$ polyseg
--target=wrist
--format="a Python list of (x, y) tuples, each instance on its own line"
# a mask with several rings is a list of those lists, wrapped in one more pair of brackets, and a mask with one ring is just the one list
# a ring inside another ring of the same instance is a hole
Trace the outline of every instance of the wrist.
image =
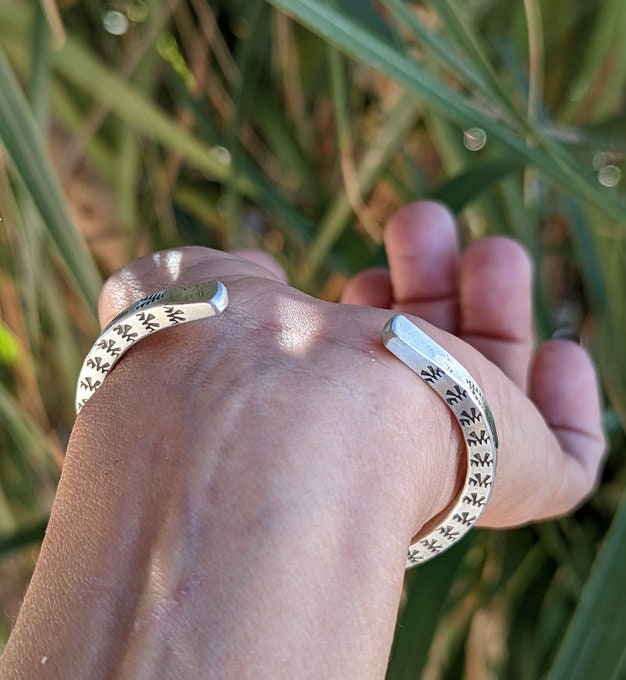
[[(228, 344), (202, 323), (148, 338), (122, 360), (77, 419), (48, 535), (12, 649), (19, 649), (19, 627), (38, 630), (46, 641), (49, 673), (71, 675), (106, 675), (115, 668), (132, 677), (150, 676), (180, 659), (232, 673), (236, 663), (256, 664), (260, 673), (276, 666), (319, 670), (318, 678), (347, 664), (345, 675), (382, 676), (373, 659), (385, 659), (391, 643), (408, 541), (430, 516), (446, 506), (453, 492), (457, 464), (454, 427), (443, 404), (364, 332), (347, 348), (317, 342), (310, 351), (319, 353), (314, 379), (299, 370), (298, 359), (282, 351), (271, 355), (276, 328), (242, 329), (244, 337)], [(372, 350), (381, 366), (376, 412), (370, 412), (372, 395), (363, 393), (371, 368)], [(338, 428), (337, 405), (347, 399), (358, 420)], [(351, 360), (350, 383), (337, 383), (338, 367)], [(62, 645), (79, 638), (90, 652), (77, 658), (77, 648)], [(406, 409), (388, 408), (401, 395), (410, 395)], [(62, 639), (46, 622), (64, 620)], [(263, 636), (253, 621), (264, 621)], [(358, 636), (353, 630), (367, 620)], [(399, 434), (389, 441), (390, 427)]]

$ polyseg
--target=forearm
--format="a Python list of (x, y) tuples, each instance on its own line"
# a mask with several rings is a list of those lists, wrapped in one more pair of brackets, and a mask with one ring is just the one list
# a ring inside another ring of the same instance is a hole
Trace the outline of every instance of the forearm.
[[(347, 461), (345, 473), (324, 481), (324, 467), (305, 417), (271, 428), (263, 427), (263, 417), (235, 386), (209, 406), (215, 422), (184, 423), (181, 418), (194, 418), (196, 398), (190, 399), (179, 376), (163, 380), (157, 392), (125, 363), (81, 416), (74, 431), (49, 530), (33, 581), (2, 663), (5, 677), (159, 677), (382, 677), (392, 637), (408, 538), (400, 504), (375, 495), (377, 471), (364, 465), (356, 476), (351, 462), (359, 455), (358, 443), (338, 440), (328, 454)], [(159, 418), (145, 423), (146, 415), (155, 412), (166, 394), (170, 408), (159, 408)], [(146, 401), (139, 408), (132, 396), (144, 393)], [(179, 432), (195, 433), (181, 441)]]

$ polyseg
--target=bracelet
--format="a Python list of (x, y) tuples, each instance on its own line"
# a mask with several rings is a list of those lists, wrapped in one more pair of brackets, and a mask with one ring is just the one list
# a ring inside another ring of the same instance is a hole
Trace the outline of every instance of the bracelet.
[(468, 458), (466, 474), (462, 490), (451, 510), (435, 529), (409, 547), (406, 567), (410, 568), (440, 554), (459, 540), (474, 524), (486, 506), (494, 483), (498, 443), (495, 425), (491, 411), (481, 390), (465, 368), (446, 351), (404, 316), (396, 315), (390, 319), (383, 329), (383, 342), (385, 347), (421, 378), (431, 388), (437, 393), (449, 408), (459, 424), (464, 440)]
[[(384, 346), (413, 371), (443, 399), (458, 422), (463, 435), (468, 457), (467, 470), (462, 490), (452, 509), (435, 529), (409, 547), (406, 566), (410, 568), (439, 554), (457, 542), (474, 524), (486, 505), (494, 482), (497, 450), (497, 433), (491, 412), (482, 392), (465, 368), (440, 346), (402, 315), (396, 315), (389, 320), (383, 330)], [(195, 320), (212, 317), (222, 313), (228, 307), (228, 294), (225, 286), (216, 280), (202, 283), (170, 288), (146, 296), (130, 306), (112, 320), (99, 336), (85, 359), (77, 381), (76, 410), (77, 415), (87, 402), (102, 385), (106, 377), (125, 352), (142, 339), (157, 331)]]
[(166, 328), (196, 320), (215, 316), (223, 312), (228, 306), (228, 294), (225, 286), (216, 280), (202, 283), (170, 288), (148, 295), (130, 306), (113, 319), (101, 333), (85, 359), (77, 381), (76, 402), (75, 406), (77, 414), (103, 383), (106, 377), (124, 353), (140, 340), (153, 333)]

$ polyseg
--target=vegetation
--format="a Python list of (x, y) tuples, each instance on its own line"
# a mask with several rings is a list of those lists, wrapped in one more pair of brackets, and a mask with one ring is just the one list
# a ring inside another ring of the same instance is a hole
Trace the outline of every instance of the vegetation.
[(536, 262), (537, 335), (580, 335), (596, 356), (605, 392), (605, 422), (610, 444), (602, 488), (574, 517), (510, 532), (476, 532), (453, 550), (409, 576), (388, 678), (618, 679), (626, 677), (626, 586), (622, 572), (626, 557), (626, 435), (626, 211), (621, 174), (626, 146), (626, 17), (622, 0), (424, 0), (117, 0), (63, 0), (14, 0), (0, 4), (0, 196), (0, 591), (6, 639), (43, 533), (71, 424), (74, 383), (82, 358), (96, 335), (95, 306), (100, 282), (110, 271), (141, 252), (188, 243), (219, 247), (250, 246), (268, 249), (285, 265), (294, 285), (334, 300), (348, 275), (385, 259), (380, 246), (383, 223), (395, 208), (419, 197), (438, 197), (458, 212), (465, 241), (494, 232), (520, 239)]

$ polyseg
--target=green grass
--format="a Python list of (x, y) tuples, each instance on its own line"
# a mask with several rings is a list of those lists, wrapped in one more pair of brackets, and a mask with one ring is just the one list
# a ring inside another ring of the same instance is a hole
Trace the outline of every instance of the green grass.
[[(588, 678), (611, 680), (626, 674), (626, 588), (622, 584), (626, 435), (626, 203), (621, 172), (626, 150), (626, 17), (621, 0), (518, 0), (428, 0), (418, 5), (398, 0), (185, 0), (175, 2), (124, 0), (115, 6), (132, 18), (124, 36), (104, 30), (102, 2), (75, 3), (55, 18), (31, 0), (0, 4), (0, 141), (6, 154), (0, 169), (0, 571), (7, 582), (0, 633), (5, 639), (45, 526), (72, 418), (73, 383), (82, 357), (96, 333), (94, 313), (99, 284), (112, 268), (144, 251), (188, 243), (218, 247), (253, 246), (271, 251), (285, 266), (294, 284), (332, 299), (348, 276), (368, 265), (385, 263), (380, 241), (385, 219), (401, 204), (425, 196), (446, 201), (459, 215), (464, 241), (494, 232), (514, 236), (526, 246), (536, 263), (537, 330), (541, 339), (557, 331), (580, 333), (598, 361), (605, 397), (605, 419), (610, 445), (603, 485), (590, 503), (566, 520), (510, 532), (475, 532), (472, 540), (421, 569), (422, 579), (409, 576), (388, 678)], [(473, 127), (486, 136), (484, 147), (470, 151), (463, 142)], [(55, 164), (46, 151), (52, 138)]]

